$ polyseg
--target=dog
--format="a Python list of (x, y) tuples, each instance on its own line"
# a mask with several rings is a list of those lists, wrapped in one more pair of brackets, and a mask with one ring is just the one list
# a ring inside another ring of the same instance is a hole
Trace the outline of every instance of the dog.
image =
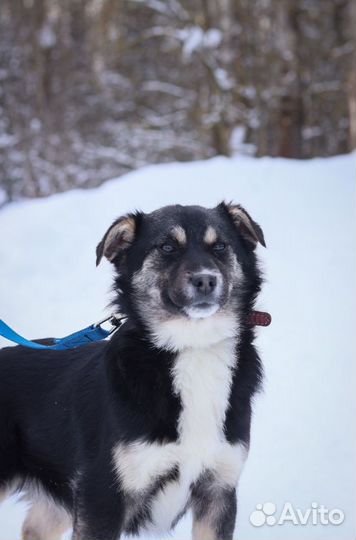
[(189, 508), (193, 517), (192, 537), (196, 540), (228, 540), (233, 537), (236, 515), (236, 490), (249, 447), (252, 399), (263, 381), (261, 361), (254, 347), (254, 329), (245, 323), (263, 283), (255, 251), (257, 244), (265, 245), (262, 229), (240, 205), (224, 202), (212, 209), (195, 206), (168, 206), (149, 213), (136, 212), (120, 217), (108, 229), (96, 250), (97, 265), (105, 256), (115, 267), (114, 304), (116, 310), (125, 315), (127, 321), (108, 340), (68, 350), (34, 350), (20, 346), (3, 348), (0, 353), (0, 493), (4, 497), (18, 490), (30, 505), (22, 530), (23, 540), (57, 540), (67, 528), (73, 527), (73, 540), (116, 540), (123, 534), (163, 533), (172, 529)]

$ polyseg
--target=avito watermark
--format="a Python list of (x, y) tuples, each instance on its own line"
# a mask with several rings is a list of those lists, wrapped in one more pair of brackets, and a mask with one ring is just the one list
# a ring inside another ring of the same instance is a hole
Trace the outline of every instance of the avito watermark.
[(310, 507), (303, 510), (299, 508), (295, 508), (292, 503), (286, 502), (279, 513), (277, 507), (274, 503), (267, 502), (263, 504), (257, 504), (255, 509), (250, 515), (250, 523), (256, 527), (260, 527), (266, 524), (267, 526), (282, 525), (285, 523), (291, 523), (294, 525), (339, 525), (344, 522), (345, 517), (344, 512), (337, 508), (329, 510), (325, 505), (313, 502)]

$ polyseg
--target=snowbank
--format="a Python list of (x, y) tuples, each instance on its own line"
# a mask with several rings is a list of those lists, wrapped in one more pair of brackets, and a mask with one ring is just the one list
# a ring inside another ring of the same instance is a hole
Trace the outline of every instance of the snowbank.
[[(0, 248), (0, 316), (28, 338), (64, 335), (103, 317), (108, 302), (111, 270), (108, 262), (95, 269), (95, 247), (108, 226), (117, 215), (136, 208), (148, 211), (169, 203), (198, 204), (211, 206), (224, 199), (240, 202), (263, 227), (268, 249), (258, 248), (267, 280), (258, 305), (272, 313), (273, 326), (258, 331), (258, 345), (263, 358), (266, 374), (265, 391), (256, 399), (250, 457), (241, 479), (237, 535), (245, 540), (290, 539), (342, 539), (355, 537), (355, 337), (355, 210), (354, 155), (300, 162), (280, 159), (218, 158), (203, 162), (150, 166), (109, 182), (94, 191), (73, 191), (46, 199), (9, 205), (0, 214), (1, 243)], [(345, 521), (339, 525), (292, 524), (253, 526), (248, 519), (258, 503), (273, 502), (277, 507), (277, 518), (286, 501), (305, 512), (313, 502), (344, 511)], [(19, 537), (23, 508), (8, 501), (0, 508), (0, 540), (14, 540)], [(188, 517), (177, 528), (173, 538), (187, 539), (191, 532)]]

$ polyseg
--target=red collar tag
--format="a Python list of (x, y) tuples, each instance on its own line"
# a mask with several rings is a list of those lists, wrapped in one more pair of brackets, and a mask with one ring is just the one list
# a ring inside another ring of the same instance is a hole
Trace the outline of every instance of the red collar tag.
[(271, 322), (272, 319), (270, 314), (266, 312), (256, 311), (252, 311), (247, 317), (246, 321), (248, 325), (253, 326), (268, 326), (272, 323)]

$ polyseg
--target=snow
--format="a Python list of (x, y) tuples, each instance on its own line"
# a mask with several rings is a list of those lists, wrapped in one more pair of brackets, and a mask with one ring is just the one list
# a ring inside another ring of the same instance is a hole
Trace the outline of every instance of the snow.
[(198, 26), (191, 26), (193, 27), (188, 27), (180, 31), (180, 36), (183, 42), (183, 49), (182, 51), (184, 60), (189, 60), (194, 52), (199, 49), (202, 44), (203, 40), (204, 32), (202, 28)]
[(225, 91), (229, 90), (233, 87), (234, 83), (232, 79), (229, 76), (226, 70), (220, 67), (219, 68), (215, 68), (214, 73), (214, 75), (216, 82), (219, 86), (221, 90), (225, 90)]
[(221, 30), (217, 28), (209, 28), (205, 33), (203, 42), (205, 46), (205, 47), (214, 49), (214, 48), (218, 47), (221, 43), (223, 38), (223, 35)]
[(0, 147), (1, 149), (9, 147), (16, 141), (16, 137), (12, 135), (12, 136), (9, 135), (5, 133), (1, 133), (0, 136)]
[(51, 48), (55, 46), (57, 41), (56, 35), (51, 26), (47, 23), (45, 24), (44, 24), (39, 34), (39, 45), (44, 49)]
[[(238, 157), (231, 159), (219, 157), (208, 161), (147, 167), (111, 181), (92, 191), (73, 191), (43, 199), (9, 205), (0, 212), (0, 228), (3, 240), (0, 244), (0, 283), (1, 317), (28, 338), (64, 335), (102, 318), (110, 298), (111, 270), (109, 262), (95, 268), (95, 248), (108, 226), (116, 216), (136, 208), (148, 211), (169, 203), (199, 204), (213, 206), (223, 198), (241, 203), (262, 226), (266, 237), (267, 249), (258, 248), (267, 281), (257, 306), (272, 313), (273, 321), (269, 328), (259, 329), (257, 343), (265, 366), (266, 378), (264, 392), (257, 397), (255, 402), (250, 456), (240, 481), (237, 535), (245, 540), (325, 539), (342, 540), (355, 537), (355, 252), (355, 187), (354, 176), (355, 154), (333, 158), (296, 161), (279, 159)], [(278, 515), (287, 501), (305, 513), (313, 503), (343, 510), (346, 519), (339, 525), (292, 524), (254, 526), (248, 521), (257, 504), (275, 503)], [(0, 540), (16, 540), (19, 536), (24, 507), (10, 499), (0, 508)], [(186, 517), (178, 526), (172, 538), (185, 539), (190, 538), (190, 518)]]
[(146, 91), (167, 93), (178, 98), (182, 98), (186, 96), (187, 91), (186, 89), (173, 84), (167, 83), (160, 81), (156, 81), (153, 80), (145, 82), (142, 86), (142, 90)]
[(242, 125), (237, 125), (232, 131), (230, 139), (230, 145), (233, 153), (246, 156), (253, 156), (256, 152), (256, 148), (254, 144), (248, 143), (245, 142), (246, 138), (246, 128)]
[(219, 46), (223, 38), (221, 30), (217, 28), (210, 28), (205, 31), (199, 26), (188, 26), (178, 31), (176, 35), (183, 43), (182, 51), (183, 59), (186, 61), (190, 60), (194, 52), (198, 51), (202, 48), (210, 49), (214, 49)]

